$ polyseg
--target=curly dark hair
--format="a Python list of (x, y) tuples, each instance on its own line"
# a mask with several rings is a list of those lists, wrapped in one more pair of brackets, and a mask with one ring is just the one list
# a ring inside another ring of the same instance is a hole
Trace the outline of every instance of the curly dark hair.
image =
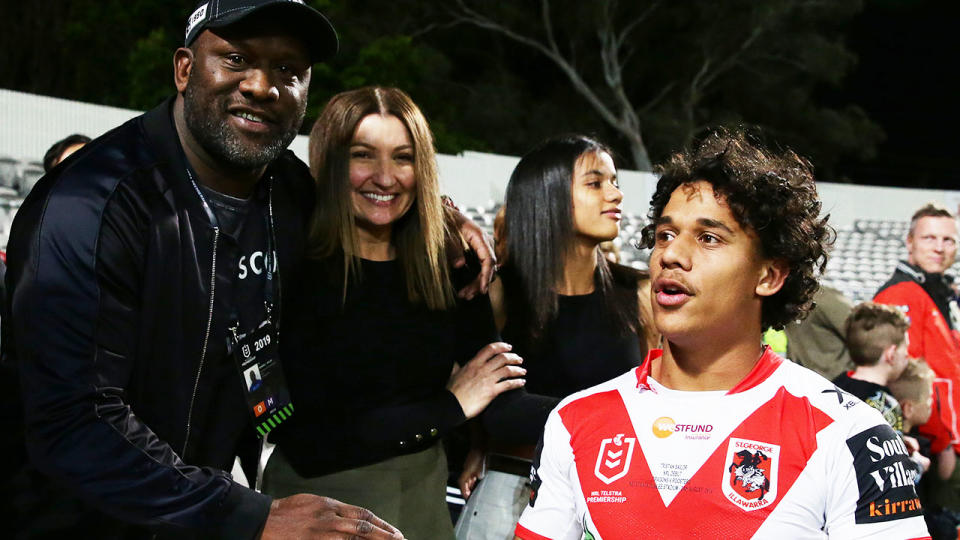
[(755, 232), (760, 241), (762, 256), (785, 260), (789, 273), (780, 291), (764, 300), (762, 311), (762, 326), (782, 329), (786, 324), (804, 318), (814, 305), (812, 299), (819, 286), (817, 274), (823, 272), (827, 262), (827, 252), (835, 237), (834, 231), (827, 223), (829, 216), (820, 217), (821, 207), (810, 162), (791, 151), (775, 152), (766, 147), (757, 136), (738, 130), (715, 129), (711, 131), (690, 150), (674, 155), (656, 169), (661, 175), (648, 213), (651, 223), (643, 229), (643, 243), (648, 248), (653, 246), (654, 228), (672, 194), (678, 187), (703, 180), (711, 184), (717, 197), (725, 201), (740, 226)]

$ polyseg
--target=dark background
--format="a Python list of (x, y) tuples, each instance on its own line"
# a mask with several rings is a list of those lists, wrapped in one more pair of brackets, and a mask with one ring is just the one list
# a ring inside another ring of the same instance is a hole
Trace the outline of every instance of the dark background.
[(846, 81), (840, 94), (843, 100), (858, 102), (885, 131), (886, 140), (880, 145), (876, 159), (863, 162), (848, 160), (842, 163), (841, 171), (858, 183), (898, 186), (960, 189), (960, 168), (955, 151), (960, 110), (957, 103), (957, 86), (956, 79), (958, 44), (957, 9), (953, 3), (929, 0), (915, 1), (889, 1), (866, 2), (865, 10), (848, 25), (848, 42), (859, 57), (859, 62)]
[[(610, 0), (619, 27), (651, 5), (650, 17), (632, 33), (626, 47), (634, 52), (623, 64), (624, 88), (638, 112), (646, 149), (654, 164), (689, 142), (706, 127), (720, 124), (758, 126), (774, 141), (812, 159), (821, 180), (879, 185), (957, 189), (960, 167), (953, 158), (958, 111), (953, 99), (957, 46), (956, 10), (951, 2), (930, 0), (729, 0), (697, 3)], [(521, 155), (540, 139), (559, 132), (578, 131), (595, 134), (615, 146), (620, 167), (635, 168), (629, 139), (602, 119), (562, 71), (543, 54), (496, 32), (457, 22), (448, 1), (378, 0), (315, 0), (310, 3), (329, 16), (341, 35), (341, 53), (329, 64), (314, 68), (310, 105), (302, 131), (306, 133), (325, 101), (336, 92), (368, 84), (396, 85), (408, 91), (430, 119), (440, 152), (474, 150)], [(181, 45), (185, 21), (195, 1), (94, 0), (14, 2), (2, 0), (3, 30), (0, 35), (0, 87), (115, 106), (148, 109), (172, 92), (172, 50)], [(600, 68), (595, 3), (552, 0), (551, 14), (560, 48), (601, 99), (612, 100)], [(466, 4), (529, 36), (542, 39), (539, 0), (469, 0)], [(715, 68), (734, 55), (752, 28), (770, 27), (693, 99), (687, 91), (704, 65)]]

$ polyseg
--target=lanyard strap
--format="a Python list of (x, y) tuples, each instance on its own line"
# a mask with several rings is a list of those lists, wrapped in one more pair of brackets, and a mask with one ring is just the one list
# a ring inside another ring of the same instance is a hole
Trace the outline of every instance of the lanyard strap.
[[(266, 238), (267, 245), (264, 260), (266, 270), (265, 274), (264, 297), (268, 320), (272, 317), (272, 311), (274, 304), (274, 283), (273, 279), (274, 267), (274, 246), (276, 242), (275, 235), (272, 197), (273, 175), (267, 178), (268, 186), (268, 213), (264, 219), (267, 231)], [(215, 230), (219, 230), (219, 221), (197, 183), (188, 164), (186, 171), (189, 179), (202, 204), (203, 208)]]

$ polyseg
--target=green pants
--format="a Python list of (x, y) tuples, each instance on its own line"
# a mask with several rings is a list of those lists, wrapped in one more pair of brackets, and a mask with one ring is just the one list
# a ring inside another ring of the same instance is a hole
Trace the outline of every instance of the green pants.
[(309, 493), (330, 497), (349, 504), (364, 507), (399, 529), (409, 540), (453, 539), (454, 535), (446, 500), (446, 484), (448, 472), (445, 452), (439, 443), (430, 448), (415, 454), (399, 456), (377, 463), (313, 478), (303, 478), (291, 467), (279, 446), (270, 458), (263, 475), (263, 492), (278, 498), (301, 493)]

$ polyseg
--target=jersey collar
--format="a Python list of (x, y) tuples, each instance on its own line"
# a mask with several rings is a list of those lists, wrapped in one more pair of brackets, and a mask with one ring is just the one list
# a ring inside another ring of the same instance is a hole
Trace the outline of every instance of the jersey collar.
[[(769, 346), (765, 346), (760, 358), (751, 371), (736, 385), (728, 391), (726, 395), (741, 393), (757, 386), (770, 377), (783, 362), (783, 358), (777, 355)], [(663, 356), (663, 349), (651, 349), (643, 363), (635, 369), (637, 380), (636, 387), (643, 391), (654, 391), (648, 380), (652, 363)]]

